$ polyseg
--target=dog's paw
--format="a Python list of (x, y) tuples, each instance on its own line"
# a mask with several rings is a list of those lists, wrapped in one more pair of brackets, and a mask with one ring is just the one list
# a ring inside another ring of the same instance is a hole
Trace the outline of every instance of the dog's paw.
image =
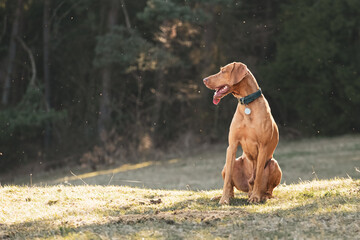
[(252, 193), (248, 200), (249, 203), (259, 203), (262, 199), (260, 195), (261, 194)]
[(228, 205), (230, 202), (230, 197), (225, 196), (223, 195), (220, 200), (219, 203), (221, 205)]
[(211, 198), (210, 201), (219, 201), (221, 198), (221, 196), (215, 196)]
[(272, 194), (268, 193), (265, 194), (261, 197), (261, 201), (265, 202), (267, 200), (273, 198)]

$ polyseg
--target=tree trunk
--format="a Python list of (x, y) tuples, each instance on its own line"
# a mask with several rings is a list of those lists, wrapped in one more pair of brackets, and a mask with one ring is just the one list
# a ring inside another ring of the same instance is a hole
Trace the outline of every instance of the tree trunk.
[[(104, 141), (106, 140), (106, 134), (108, 130), (108, 126), (110, 121), (111, 106), (110, 105), (111, 101), (110, 100), (111, 75), (111, 66), (106, 66), (101, 69), (102, 86), (102, 90), (100, 100), (99, 114), (98, 125), (98, 133), (101, 140)], [(110, 32), (117, 22), (118, 16), (119, 5), (117, 0), (111, 0), (109, 8), (106, 27), (108, 32)]]
[(102, 91), (100, 95), (100, 106), (99, 113), (98, 128), (99, 136), (102, 141), (106, 141), (106, 133), (108, 129), (107, 126), (110, 120), (110, 92), (111, 70), (109, 66), (103, 68), (101, 72), (102, 84)]
[(50, 4), (50, 0), (45, 0), (44, 2), (44, 6), (43, 27), (43, 52), (44, 56), (43, 56), (44, 84), (45, 95), (46, 103), (50, 109), (51, 106), (51, 102), (50, 79), (50, 61), (49, 52), (50, 32), (50, 24), (49, 20)]
[(9, 100), (11, 85), (11, 78), (13, 70), (14, 62), (16, 55), (16, 48), (17, 46), (16, 39), (18, 35), (19, 27), (19, 23), (21, 18), (23, 7), (23, 0), (18, 0), (17, 7), (16, 9), (14, 22), (12, 27), (12, 31), (10, 41), (8, 60), (8, 64), (4, 85), (2, 97), (2, 105), (7, 107)]
[(127, 29), (131, 29), (131, 25), (127, 10), (125, 3), (125, 0), (121, 0), (121, 6), (124, 14), (125, 20), (126, 25)]
[[(50, 60), (49, 53), (50, 31), (50, 23), (49, 19), (50, 11), (50, 0), (45, 0), (44, 3), (43, 27), (43, 55), (44, 53), (43, 59), (44, 81), (45, 100), (46, 110), (49, 111), (51, 107), (51, 103), (50, 78)], [(52, 125), (50, 121), (47, 121), (45, 127), (44, 146), (46, 151), (48, 149), (51, 143), (51, 131)]]
[(0, 44), (2, 40), (6, 33), (7, 23), (7, 15), (5, 15), (4, 18), (4, 22), (3, 26), (4, 24), (2, 32), (0, 36)]
[(164, 79), (165, 77), (163, 71), (159, 71), (157, 75), (157, 85), (155, 95), (155, 102), (153, 108), (152, 124), (151, 128), (152, 132), (152, 139), (157, 143), (159, 139), (157, 139), (159, 135), (159, 133), (158, 132), (161, 126), (161, 112), (163, 105), (164, 97), (163, 99), (164, 89)]

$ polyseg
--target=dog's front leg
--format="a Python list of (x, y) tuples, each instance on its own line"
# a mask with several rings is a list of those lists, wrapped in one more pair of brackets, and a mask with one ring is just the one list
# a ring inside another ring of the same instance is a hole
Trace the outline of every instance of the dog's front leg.
[(230, 198), (233, 197), (233, 192), (232, 177), (235, 159), (236, 155), (237, 145), (231, 143), (227, 149), (226, 158), (225, 171), (225, 175), (223, 189), (223, 193), (221, 199), (220, 198), (219, 204), (229, 204), (230, 202)]
[(252, 174), (251, 177), (248, 182), (249, 188), (248, 195), (249, 199), (252, 194), (253, 188), (254, 188), (254, 184), (256, 176), (256, 165), (257, 161), (255, 160), (253, 164)]

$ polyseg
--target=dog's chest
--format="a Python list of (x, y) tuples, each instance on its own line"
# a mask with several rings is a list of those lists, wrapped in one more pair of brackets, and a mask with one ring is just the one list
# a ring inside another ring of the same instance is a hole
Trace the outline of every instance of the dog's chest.
[(253, 160), (257, 158), (258, 152), (258, 145), (257, 141), (253, 140), (249, 138), (241, 138), (240, 140), (240, 144), (243, 151), (246, 155), (247, 157), (248, 155), (249, 160)]
[(237, 112), (234, 116), (230, 127), (230, 131), (236, 131), (241, 135), (247, 135), (249, 131), (250, 132), (254, 132), (255, 123), (254, 122), (254, 116), (241, 113)]
[(237, 113), (235, 114), (230, 128), (229, 137), (233, 139), (238, 142), (238, 143), (249, 158), (250, 161), (256, 159), (258, 152), (258, 133), (261, 132), (261, 126), (257, 125), (260, 124), (253, 119), (257, 116), (251, 116)]

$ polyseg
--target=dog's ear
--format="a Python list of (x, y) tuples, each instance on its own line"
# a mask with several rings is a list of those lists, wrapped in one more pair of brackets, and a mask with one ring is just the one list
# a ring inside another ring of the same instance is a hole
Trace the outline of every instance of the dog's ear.
[(233, 65), (231, 73), (231, 77), (232, 85), (234, 85), (240, 82), (245, 76), (248, 72), (248, 69), (246, 65), (242, 63), (238, 62), (234, 62)]

